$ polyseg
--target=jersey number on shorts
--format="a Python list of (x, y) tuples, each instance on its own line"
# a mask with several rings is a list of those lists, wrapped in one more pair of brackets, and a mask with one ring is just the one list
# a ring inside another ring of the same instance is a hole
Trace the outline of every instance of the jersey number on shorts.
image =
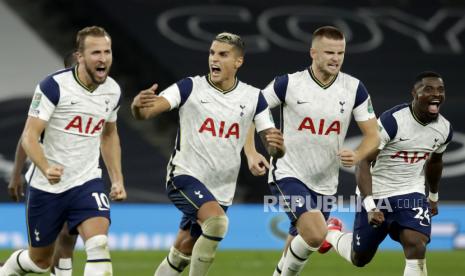
[(95, 199), (98, 206), (98, 209), (101, 211), (108, 211), (110, 207), (110, 204), (107, 196), (103, 193), (97, 193), (95, 192), (91, 194)]
[[(419, 224), (423, 226), (429, 226), (430, 224), (430, 220), (429, 209), (427, 208), (423, 209), (422, 207), (416, 207), (411, 209), (417, 212), (417, 213), (414, 218), (419, 219)], [(428, 220), (427, 221), (427, 224), (423, 223), (424, 219)]]

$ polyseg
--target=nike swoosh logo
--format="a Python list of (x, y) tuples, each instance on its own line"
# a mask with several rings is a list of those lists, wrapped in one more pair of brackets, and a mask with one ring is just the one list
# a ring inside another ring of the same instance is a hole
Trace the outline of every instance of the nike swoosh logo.
[(405, 138), (399, 138), (399, 141), (406, 141), (411, 139)]
[(310, 103), (307, 101), (303, 101), (297, 100), (297, 104), (301, 104)]
[(205, 100), (201, 100), (199, 101), (203, 104), (210, 103), (210, 102)]
[(429, 224), (425, 224), (421, 222), (418, 223), (422, 226), (429, 227), (427, 226), (431, 226)]
[(71, 105), (77, 104), (79, 102), (75, 101), (71, 101)]

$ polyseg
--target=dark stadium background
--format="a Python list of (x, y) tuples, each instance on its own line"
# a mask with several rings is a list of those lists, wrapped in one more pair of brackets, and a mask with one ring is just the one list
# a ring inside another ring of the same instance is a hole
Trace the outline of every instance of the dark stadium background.
[[(371, 95), (378, 115), (391, 106), (411, 100), (410, 91), (414, 77), (419, 71), (434, 70), (444, 75), (448, 99), (440, 111), (453, 123), (456, 136), (448, 151), (455, 154), (453, 160), (446, 162), (445, 175), (440, 185), (441, 200), (465, 201), (465, 168), (464, 141), (465, 65), (465, 1), (300, 1), (296, 0), (282, 1), (267, 0), (241, 1), (133, 0), (83, 0), (79, 1), (63, 0), (5, 0), (7, 4), (53, 49), (61, 56), (74, 47), (74, 36), (77, 30), (89, 25), (101, 25), (109, 31), (113, 40), (114, 63), (111, 75), (122, 84), (125, 100), (120, 112), (119, 128), (123, 152), (123, 166), (129, 202), (168, 202), (164, 192), (164, 180), (167, 161), (172, 148), (177, 125), (176, 114), (170, 113), (150, 122), (135, 122), (130, 115), (130, 102), (139, 91), (156, 82), (163, 88), (183, 77), (206, 73), (209, 41), (216, 32), (229, 31), (241, 34), (245, 38), (248, 50), (243, 68), (239, 72), (239, 79), (262, 88), (277, 75), (302, 69), (310, 64), (308, 53), (309, 35), (317, 26), (334, 24), (346, 30), (348, 45), (343, 71), (363, 80)], [(0, 101), (0, 118), (16, 118), (11, 124), (0, 124), (0, 153), (5, 160), (13, 161), (16, 142), (21, 132), (29, 103), (28, 98)], [(262, 202), (264, 193), (269, 193), (265, 178), (252, 178), (244, 159), (239, 179), (235, 202)], [(355, 188), (354, 175), (341, 171), (339, 191), (345, 195), (353, 194)], [(8, 173), (3, 171), (0, 175), (0, 201), (8, 201), (6, 190)], [(3, 40), (16, 33), (10, 29), (10, 33), (0, 34), (0, 48)], [(358, 135), (357, 129), (352, 127), (347, 137)]]

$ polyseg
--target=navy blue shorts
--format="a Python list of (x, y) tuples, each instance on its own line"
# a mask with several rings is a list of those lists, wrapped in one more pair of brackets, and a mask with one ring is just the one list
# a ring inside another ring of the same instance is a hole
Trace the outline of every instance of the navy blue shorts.
[[(363, 205), (361, 211), (356, 213), (354, 224), (353, 239), (352, 247), (355, 252), (371, 252), (377, 249), (388, 233), (393, 240), (400, 242), (399, 238), (400, 232), (404, 229), (410, 229), (421, 233), (430, 238), (431, 232), (431, 212), (428, 200), (422, 193), (412, 193), (404, 195), (395, 196), (384, 199), (380, 199), (375, 201), (383, 212), (385, 217), (385, 222), (376, 228), (372, 227), (368, 222), (367, 213)], [(377, 203), (382, 200), (382, 203)]]
[(104, 184), (102, 178), (98, 178), (89, 181), (82, 185), (73, 188), (58, 194), (50, 193), (31, 187), (29, 189), (27, 203), (27, 221), (29, 242), (32, 247), (42, 247), (50, 245), (55, 241), (65, 222), (67, 222), (70, 234), (78, 234), (77, 229), (78, 225), (89, 218), (96, 217), (107, 217), (110, 221), (110, 206), (108, 198), (104, 188)]
[[(204, 203), (211, 201), (217, 201), (215, 197), (211, 193), (199, 180), (191, 176), (185, 175), (180, 175), (171, 179), (167, 184), (167, 193), (169, 198), (173, 203), (183, 214), (180, 225), (180, 229), (185, 230), (190, 229), (190, 235), (195, 238), (198, 238), (202, 233), (201, 227), (197, 221), (197, 212)], [(220, 205), (226, 213), (227, 210), (227, 206)]]
[(304, 213), (311, 210), (320, 210), (326, 221), (329, 217), (332, 205), (331, 202), (326, 200), (324, 195), (315, 192), (311, 190), (302, 182), (296, 178), (288, 177), (269, 183), (270, 189), (273, 195), (277, 197), (279, 201), (284, 203), (283, 208), (291, 222), (289, 230), (289, 234), (294, 236), (298, 235), (298, 233), (295, 225), (299, 217)]

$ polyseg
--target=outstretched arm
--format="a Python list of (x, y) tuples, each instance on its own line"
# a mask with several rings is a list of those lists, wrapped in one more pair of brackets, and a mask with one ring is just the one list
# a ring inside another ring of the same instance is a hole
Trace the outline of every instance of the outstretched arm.
[(26, 153), (21, 144), (22, 140), (21, 136), (17, 144), (13, 169), (10, 181), (8, 187), (8, 192), (10, 196), (13, 200), (17, 202), (24, 196), (23, 187), (23, 182), (21, 173), (27, 158)]
[(124, 185), (124, 181), (121, 166), (121, 152), (120, 141), (117, 129), (116, 122), (107, 122), (102, 133), (101, 140), (101, 150), (102, 156), (108, 172), (112, 185), (111, 187), (110, 198), (117, 201), (123, 200), (127, 197)]
[(171, 107), (169, 102), (163, 97), (161, 97), (155, 94), (159, 85), (155, 84), (149, 88), (141, 91), (134, 99), (131, 106), (132, 114), (135, 119), (139, 120), (143, 120), (155, 117), (161, 113), (170, 110)]
[(442, 153), (433, 153), (427, 161), (425, 165), (425, 173), (426, 181), (429, 186), (429, 199), (431, 210), (433, 216), (438, 214), (438, 196), (439, 182), (442, 175), (443, 163), (442, 157)]

